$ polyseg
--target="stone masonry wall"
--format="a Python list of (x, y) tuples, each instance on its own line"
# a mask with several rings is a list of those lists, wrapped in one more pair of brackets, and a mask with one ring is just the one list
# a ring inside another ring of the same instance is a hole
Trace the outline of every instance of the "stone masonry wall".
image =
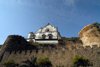
[(61, 48), (57, 49), (53, 48), (45, 49), (47, 50), (39, 49), (38, 51), (36, 50), (31, 50), (23, 51), (19, 51), (15, 52), (17, 51), (11, 51), (13, 52), (7, 51), (5, 52), (1, 62), (0, 65), (0, 67), (2, 67), (2, 64), (6, 61), (12, 59), (14, 59), (14, 61), (20, 64), (22, 64), (20, 63), (28, 58), (29, 59), (33, 56), (38, 57), (36, 58), (40, 58), (49, 57), (49, 58), (53, 65), (53, 67), (62, 66), (67, 67), (71, 67), (72, 66), (72, 62), (75, 56), (75, 55), (82, 56), (88, 59), (93, 62), (93, 67), (100, 67), (100, 48), (96, 46), (93, 46), (93, 48), (87, 47), (84, 49), (83, 47), (79, 47), (76, 49), (75, 47), (71, 48)]
[(98, 31), (97, 27), (96, 27), (92, 24), (90, 24), (86, 26), (79, 32), (80, 41), (81, 39), (83, 43), (83, 46), (90, 46), (93, 47), (91, 46), (96, 45), (100, 46), (100, 31)]

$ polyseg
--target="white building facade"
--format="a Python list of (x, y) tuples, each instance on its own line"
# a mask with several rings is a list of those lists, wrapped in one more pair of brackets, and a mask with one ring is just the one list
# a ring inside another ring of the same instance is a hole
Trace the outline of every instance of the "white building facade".
[(49, 23), (44, 27), (40, 28), (36, 33), (30, 32), (28, 35), (27, 41), (33, 41), (35, 43), (58, 43), (58, 39), (61, 39), (60, 33), (58, 32), (58, 28), (56, 27), (51, 26)]

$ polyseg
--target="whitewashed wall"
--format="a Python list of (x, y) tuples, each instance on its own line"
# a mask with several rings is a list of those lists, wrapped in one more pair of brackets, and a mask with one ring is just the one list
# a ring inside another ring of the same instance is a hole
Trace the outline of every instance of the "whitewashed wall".
[(48, 34), (52, 34), (53, 35), (52, 39), (57, 39), (57, 32), (47, 32), (43, 33), (39, 33), (35, 34), (35, 39), (42, 39), (42, 35), (45, 34), (46, 35), (46, 39), (48, 39), (49, 35), (48, 37)]
[(51, 40), (53, 41), (36, 41), (36, 43), (45, 43), (56, 44), (58, 43), (58, 40), (54, 41), (56, 40)]
[[(57, 27), (52, 26), (48, 24), (49, 25), (44, 26), (46, 27), (41, 28), (35, 33), (30, 33), (29, 32), (27, 41), (33, 40), (34, 42), (41, 43), (58, 43), (58, 40), (53, 40), (54, 39), (59, 39), (57, 38), (61, 36), (60, 35), (58, 31)], [(49, 39), (49, 36), (47, 35), (52, 34), (52, 40), (47, 40), (42, 40), (43, 36), (41, 35), (45, 34), (45, 39)], [(40, 40), (35, 40), (37, 39), (42, 39)], [(46, 30), (50, 29), (49, 30), (49, 31)], [(35, 37), (32, 36), (35, 35)]]
[(43, 32), (41, 33), (45, 32), (46, 29), (49, 29), (51, 31), (57, 31), (57, 28), (54, 27), (50, 25), (47, 25), (47, 26), (40, 29), (35, 33), (38, 33)]

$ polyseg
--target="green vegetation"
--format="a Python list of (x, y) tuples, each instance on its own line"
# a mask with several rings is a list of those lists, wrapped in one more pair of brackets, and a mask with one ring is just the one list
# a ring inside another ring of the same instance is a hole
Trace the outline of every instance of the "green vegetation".
[(26, 64), (23, 65), (19, 67), (51, 67), (52, 65), (50, 60), (48, 59), (50, 58), (41, 58), (37, 60), (37, 58), (33, 56), (30, 61), (29, 59), (26, 59), (28, 60), (21, 62)]
[(96, 22), (92, 24), (95, 25), (98, 29), (100, 25), (100, 23)]
[(44, 59), (40, 58), (36, 63), (36, 66), (39, 67), (51, 67), (52, 65), (50, 60), (48, 59), (50, 58), (42, 58)]
[(81, 66), (85, 67), (89, 66), (93, 66), (93, 63), (89, 60), (83, 57), (79, 56), (76, 55), (73, 61), (73, 67), (77, 67)]
[(97, 27), (98, 31), (100, 31), (100, 23), (96, 22), (92, 24), (96, 27)]
[(39, 46), (41, 45), (38, 43), (30, 43), (33, 45), (38, 47)]
[(18, 67), (20, 65), (16, 63), (15, 64), (14, 60), (9, 60), (3, 63), (3, 67)]
[(36, 64), (37, 58), (33, 56), (32, 58), (31, 56), (31, 60), (27, 59), (28, 60), (24, 61), (21, 62), (27, 64), (25, 65), (19, 66), (22, 67), (36, 67), (35, 62)]
[(65, 45), (65, 41), (63, 40), (59, 40), (58, 43), (60, 45)]
[(76, 42), (77, 39), (78, 41), (78, 38), (77, 37), (73, 37), (67, 40), (71, 41)]

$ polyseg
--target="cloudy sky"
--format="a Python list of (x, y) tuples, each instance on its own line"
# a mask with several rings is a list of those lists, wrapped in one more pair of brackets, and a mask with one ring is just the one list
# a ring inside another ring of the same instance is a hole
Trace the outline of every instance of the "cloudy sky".
[(34, 33), (41, 27), (43, 27), (49, 23), (53, 26), (57, 26), (60, 33), (62, 37), (68, 37), (66, 38), (73, 37), (78, 37), (78, 34), (83, 27), (89, 24), (91, 24), (95, 22), (99, 22), (100, 24), (100, 0), (0, 0), (0, 44), (3, 44), (6, 39), (8, 35), (20, 35), (26, 38), (29, 32), (34, 32)]

